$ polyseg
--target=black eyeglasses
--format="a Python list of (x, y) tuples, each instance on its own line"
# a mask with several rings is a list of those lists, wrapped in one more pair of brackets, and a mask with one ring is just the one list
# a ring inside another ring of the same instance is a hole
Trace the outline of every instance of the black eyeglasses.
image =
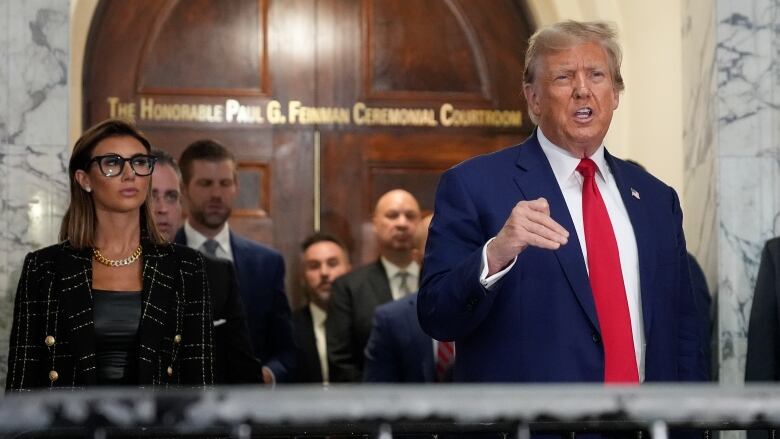
[(117, 154), (110, 154), (94, 157), (86, 164), (85, 169), (88, 169), (93, 162), (97, 162), (101, 173), (107, 177), (114, 177), (121, 174), (124, 168), (125, 162), (129, 162), (131, 168), (135, 175), (140, 176), (147, 176), (152, 174), (157, 158), (151, 155), (137, 154), (129, 158), (125, 158)]

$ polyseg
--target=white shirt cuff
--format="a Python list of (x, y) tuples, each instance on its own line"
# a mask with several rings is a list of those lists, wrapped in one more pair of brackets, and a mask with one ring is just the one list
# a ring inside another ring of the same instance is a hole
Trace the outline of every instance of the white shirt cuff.
[(489, 270), (486, 251), (487, 247), (496, 237), (493, 237), (483, 246), (480, 273), (480, 282), (483, 287), (488, 290), (491, 290), (492, 286), (500, 280), (514, 265), (517, 260), (516, 256), (507, 267), (489, 277), (487, 275)]

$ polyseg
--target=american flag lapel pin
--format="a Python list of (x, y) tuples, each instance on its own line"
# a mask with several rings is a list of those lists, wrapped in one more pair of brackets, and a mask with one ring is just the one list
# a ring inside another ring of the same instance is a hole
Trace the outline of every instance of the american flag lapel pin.
[(639, 200), (640, 199), (640, 195), (638, 191), (633, 188), (631, 188), (631, 195), (635, 198)]

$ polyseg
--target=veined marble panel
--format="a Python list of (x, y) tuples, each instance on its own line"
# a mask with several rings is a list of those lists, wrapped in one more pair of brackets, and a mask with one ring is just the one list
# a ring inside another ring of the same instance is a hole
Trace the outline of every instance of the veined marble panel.
[(10, 2), (8, 18), (8, 107), (13, 110), (7, 113), (7, 141), (11, 144), (36, 145), (55, 145), (67, 142), (67, 100), (68, 96), (67, 85), (69, 30), (69, 2), (58, 0), (6, 0)]
[(682, 50), (683, 66), (683, 114), (685, 118), (683, 127), (684, 159), (684, 225), (689, 252), (694, 254), (705, 273), (711, 293), (717, 293), (714, 289), (717, 284), (716, 209), (714, 132), (715, 132), (713, 98), (715, 91), (714, 75), (715, 65), (715, 5), (709, 0), (686, 0), (683, 4)]
[(725, 157), (720, 159), (718, 168), (719, 176), (718, 190), (720, 223), (718, 231), (719, 279), (720, 379), (721, 383), (739, 383), (743, 381), (746, 349), (746, 339), (754, 285), (764, 241), (780, 233), (780, 223), (778, 219), (777, 186), (780, 169), (776, 160), (768, 160), (764, 157)]
[(718, 182), (717, 204), (720, 220), (718, 229), (720, 354), (721, 364), (720, 380), (725, 383), (743, 382), (748, 320), (751, 311), (753, 290), (761, 252), (765, 240), (780, 234), (780, 139), (778, 125), (780, 121), (780, 68), (778, 64), (780, 49), (780, 0), (754, 0), (750, 1), (718, 0), (717, 7), (716, 94)]
[(8, 63), (5, 55), (8, 51), (8, 20), (9, 0), (0, 0), (0, 144), (7, 143), (7, 124), (9, 108), (8, 101)]
[(780, 29), (777, 22), (780, 5), (776, 0), (759, 0), (747, 1), (719, 0), (717, 11), (717, 95), (717, 108), (719, 156), (754, 156), (764, 154), (778, 148), (775, 138), (778, 115), (778, 95), (776, 89), (778, 85), (778, 33)]
[(28, 252), (57, 242), (59, 225), (68, 200), (67, 177), (68, 151), (64, 146), (30, 146), (4, 145), (4, 153), (0, 155), (0, 180), (4, 188), (0, 202), (0, 263), (0, 335), (0, 379), (4, 378), (7, 364), (8, 338), (12, 321), (12, 305), (19, 276), (25, 256)]

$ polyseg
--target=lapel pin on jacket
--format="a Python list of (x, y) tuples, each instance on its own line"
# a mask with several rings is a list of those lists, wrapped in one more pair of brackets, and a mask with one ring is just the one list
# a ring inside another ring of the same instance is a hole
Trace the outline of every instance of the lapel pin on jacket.
[(639, 200), (640, 199), (640, 195), (638, 191), (633, 188), (631, 188), (631, 195), (635, 198)]

